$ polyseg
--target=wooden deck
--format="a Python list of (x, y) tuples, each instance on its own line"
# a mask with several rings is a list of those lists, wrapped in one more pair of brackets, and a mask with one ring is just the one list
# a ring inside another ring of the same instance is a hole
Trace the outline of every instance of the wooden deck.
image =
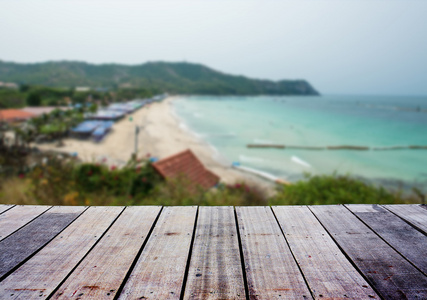
[(20, 206), (0, 205), (0, 299), (263, 299), (406, 299), (427, 299), (427, 208), (419, 205), (382, 205), (287, 206), (267, 207), (159, 207), (155, 206), (123, 207), (78, 207)]

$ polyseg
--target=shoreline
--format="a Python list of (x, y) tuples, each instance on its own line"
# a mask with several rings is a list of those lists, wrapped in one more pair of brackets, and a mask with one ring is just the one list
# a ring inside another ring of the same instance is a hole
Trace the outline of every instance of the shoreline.
[[(151, 148), (149, 153), (162, 159), (182, 151), (189, 149), (195, 154), (205, 167), (220, 177), (221, 181), (226, 184), (232, 184), (243, 181), (261, 188), (271, 195), (275, 192), (276, 184), (258, 176), (232, 167), (231, 164), (227, 166), (217, 150), (200, 138), (188, 128), (183, 128), (180, 126), (181, 122), (178, 115), (173, 111), (172, 104), (174, 97), (169, 97), (160, 103), (156, 103), (153, 107), (149, 107), (151, 111), (147, 114), (147, 125), (141, 133), (145, 136), (145, 141), (155, 141)], [(158, 135), (165, 137), (159, 140)]]
[(124, 166), (134, 152), (135, 144), (135, 126), (139, 126), (140, 130), (138, 138), (138, 157), (145, 157), (150, 156), (163, 159), (182, 151), (189, 149), (195, 154), (205, 167), (220, 177), (220, 181), (226, 184), (232, 184), (243, 181), (251, 185), (256, 186), (263, 190), (269, 195), (274, 194), (276, 187), (275, 183), (251, 173), (228, 166), (221, 162), (217, 156), (221, 155), (207, 143), (199, 138), (189, 130), (181, 129), (179, 117), (173, 112), (172, 103), (174, 97), (168, 97), (161, 102), (153, 103), (134, 112), (114, 124), (112, 130), (101, 142), (97, 143), (91, 140), (80, 140), (72, 138), (63, 139), (64, 146), (58, 148), (54, 143), (34, 145), (41, 150), (47, 150), (70, 153), (77, 152), (78, 157), (85, 162), (104, 162), (109, 165)]

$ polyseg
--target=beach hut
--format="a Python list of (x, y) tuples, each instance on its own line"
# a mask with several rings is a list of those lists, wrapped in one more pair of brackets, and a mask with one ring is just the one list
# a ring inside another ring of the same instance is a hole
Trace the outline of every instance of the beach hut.
[(125, 103), (115, 103), (108, 106), (108, 110), (118, 111), (123, 112), (127, 114), (133, 112), (134, 110), (135, 109), (131, 106)]
[(126, 115), (126, 113), (122, 111), (111, 110), (107, 110), (103, 109), (105, 110), (99, 110), (95, 113), (93, 114), (89, 114), (85, 115), (85, 118), (89, 120), (114, 120), (114, 121), (118, 120), (122, 118)]
[(81, 138), (86, 138), (90, 137), (93, 131), (100, 125), (99, 121), (84, 121), (74, 128), (71, 129), (71, 132), (73, 136)]
[(207, 190), (213, 187), (218, 183), (220, 179), (217, 175), (206, 169), (196, 156), (195, 156), (191, 150), (184, 151), (153, 163), (154, 168), (165, 180), (174, 179), (183, 176), (189, 181), (189, 188), (195, 190), (199, 188)]
[(104, 122), (100, 122), (99, 126), (92, 132), (92, 136), (93, 138), (96, 142), (100, 142), (111, 129), (114, 123), (111, 121), (106, 121)]
[(100, 121), (92, 120), (88, 121), (88, 120), (81, 123), (77, 126), (71, 130), (72, 135), (79, 138), (86, 138), (93, 137), (94, 141), (98, 141), (102, 140), (105, 136), (111, 129), (114, 123), (115, 122), (109, 121)]

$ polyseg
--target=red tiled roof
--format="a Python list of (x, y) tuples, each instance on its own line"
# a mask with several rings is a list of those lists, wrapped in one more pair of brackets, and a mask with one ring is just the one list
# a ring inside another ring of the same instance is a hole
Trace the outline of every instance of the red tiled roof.
[(0, 110), (0, 121), (8, 121), (6, 122), (15, 121), (26, 120), (31, 118), (35, 116), (34, 114), (17, 109), (3, 109), (5, 110)]
[(190, 182), (190, 187), (195, 188), (199, 186), (205, 189), (209, 189), (219, 182), (219, 177), (210, 171), (206, 169), (203, 165), (194, 154), (189, 150), (187, 150), (153, 163), (153, 167), (166, 179), (172, 178), (176, 178), (179, 176), (185, 176)]

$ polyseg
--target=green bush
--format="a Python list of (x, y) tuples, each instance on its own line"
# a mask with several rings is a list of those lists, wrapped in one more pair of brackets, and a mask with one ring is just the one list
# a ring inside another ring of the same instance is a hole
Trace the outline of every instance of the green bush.
[(75, 167), (74, 176), (77, 188), (81, 193), (95, 193), (93, 192), (107, 193), (112, 196), (139, 197), (139, 198), (144, 197), (151, 191), (160, 180), (160, 176), (156, 173), (149, 163), (139, 163), (130, 161), (127, 165), (120, 169), (114, 166), (109, 167), (105, 165), (89, 163), (85, 163)]
[(358, 204), (365, 203), (380, 204), (402, 202), (400, 195), (393, 194), (382, 187), (378, 187), (367, 184), (359, 180), (346, 176), (339, 176), (335, 175), (326, 175), (316, 176), (306, 175), (306, 180), (300, 181), (294, 184), (281, 187), (276, 196), (272, 198), (270, 203), (273, 205), (307, 205), (340, 204)]
[(26, 174), (21, 175), (28, 179), (31, 187), (30, 192), (39, 204), (68, 205), (130, 205), (147, 198), (154, 188), (160, 183), (161, 179), (148, 162), (139, 162), (131, 160), (127, 165), (120, 169), (114, 166), (108, 167), (107, 165), (95, 163), (86, 163), (78, 164), (72, 159), (57, 158), (57, 155), (51, 155), (43, 163), (36, 166)]
[(94, 164), (90, 163), (85, 163), (80, 165), (75, 168), (73, 176), (79, 190), (85, 192), (93, 192), (102, 189), (104, 182), (106, 171), (105, 172), (106, 167), (104, 166)]
[[(244, 182), (239, 182), (232, 185), (219, 186), (218, 196), (223, 199), (225, 205), (267, 205), (268, 201), (267, 196), (263, 190), (255, 185), (254, 184), (250, 185)], [(217, 198), (215, 202), (222, 200), (218, 199)], [(214, 203), (209, 205), (215, 205)]]
[[(24, 177), (24, 176), (30, 180), (30, 194), (38, 204), (49, 205), (84, 205), (84, 200), (79, 194), (75, 192), (75, 188), (76, 184), (74, 179), (73, 172), (75, 166), (72, 160), (66, 160), (58, 158), (56, 155), (49, 155), (44, 158), (45, 162), (35, 167), (25, 175), (23, 174), (20, 176)], [(71, 199), (68, 195), (74, 195)]]
[(160, 183), (162, 179), (158, 173), (149, 165), (143, 166), (136, 167), (135, 171), (136, 175), (133, 178), (130, 190), (130, 196), (134, 197), (138, 195), (147, 195), (154, 189), (156, 185)]

